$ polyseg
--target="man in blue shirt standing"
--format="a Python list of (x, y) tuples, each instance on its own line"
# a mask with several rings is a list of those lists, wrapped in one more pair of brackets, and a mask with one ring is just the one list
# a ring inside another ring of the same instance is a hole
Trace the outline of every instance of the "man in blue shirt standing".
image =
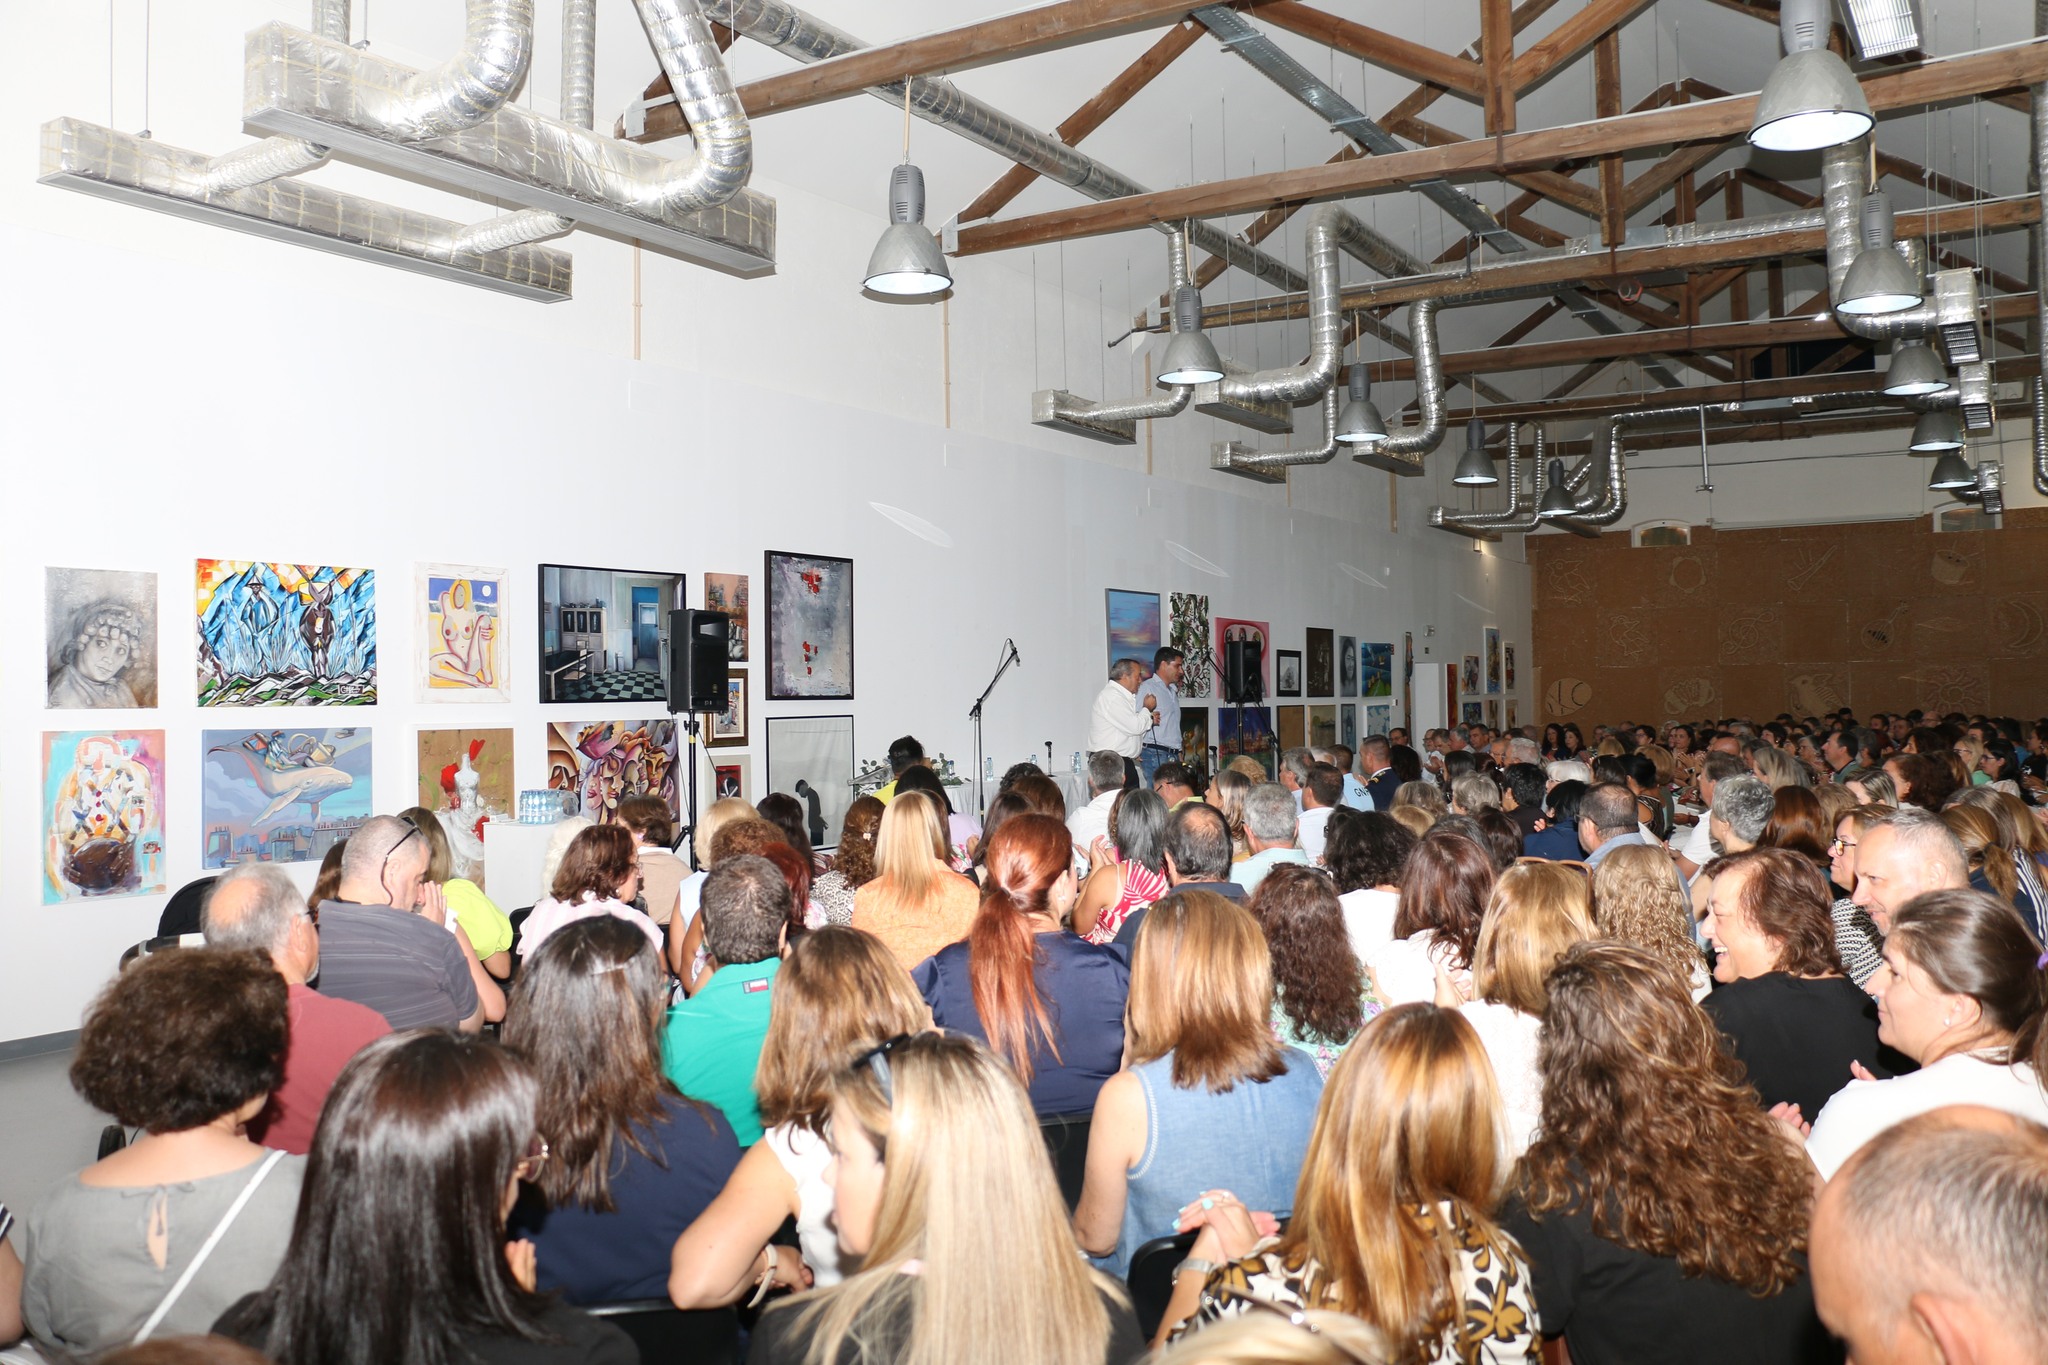
[(1166, 762), (1179, 761), (1182, 747), (1178, 685), (1184, 675), (1184, 653), (1170, 647), (1161, 647), (1155, 651), (1152, 675), (1141, 684), (1136, 695), (1138, 706), (1144, 706), (1147, 695), (1155, 700), (1151, 728), (1143, 735), (1140, 762), (1143, 783), (1149, 788), (1159, 767)]

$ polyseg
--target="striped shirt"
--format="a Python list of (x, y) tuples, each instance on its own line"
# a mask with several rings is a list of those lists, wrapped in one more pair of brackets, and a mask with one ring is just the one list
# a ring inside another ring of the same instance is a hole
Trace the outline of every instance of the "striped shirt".
[(397, 1031), (418, 1027), (454, 1027), (478, 1011), (478, 997), (465, 954), (453, 933), (429, 919), (385, 905), (372, 906), (329, 900), (319, 908), (320, 960), (316, 988), (330, 998), (350, 1000), (376, 1011)]

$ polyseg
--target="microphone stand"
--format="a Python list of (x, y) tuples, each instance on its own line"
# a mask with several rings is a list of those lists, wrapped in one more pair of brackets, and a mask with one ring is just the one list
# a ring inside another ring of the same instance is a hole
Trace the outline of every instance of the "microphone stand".
[(970, 709), (970, 715), (974, 729), (974, 768), (977, 793), (976, 818), (985, 814), (986, 806), (984, 779), (983, 735), (982, 727), (984, 704), (1010, 667), (1020, 662), (1013, 640), (1006, 640), (1003, 658), (990, 683)]

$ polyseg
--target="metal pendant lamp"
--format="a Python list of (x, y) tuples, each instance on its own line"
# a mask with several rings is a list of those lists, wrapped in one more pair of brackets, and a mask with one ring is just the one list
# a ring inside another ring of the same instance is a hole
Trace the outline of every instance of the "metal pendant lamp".
[(865, 288), (877, 293), (900, 296), (936, 295), (951, 287), (952, 279), (944, 256), (931, 232), (922, 225), (925, 197), (923, 176), (919, 168), (907, 161), (892, 168), (890, 186), (890, 222), (871, 254), (864, 280)]
[(1199, 290), (1190, 283), (1175, 288), (1173, 302), (1174, 332), (1165, 352), (1156, 384), (1163, 388), (1218, 381), (1225, 376), (1222, 363), (1214, 346), (1201, 329), (1201, 300)]
[(1493, 460), (1485, 446), (1485, 432), (1483, 420), (1475, 416), (1468, 421), (1466, 447), (1460, 458), (1453, 476), (1453, 483), (1463, 486), (1489, 486), (1499, 483)]
[(1826, 48), (1829, 13), (1828, 0), (1783, 0), (1778, 13), (1784, 54), (1764, 84), (1748, 136), (1749, 143), (1766, 151), (1810, 151), (1838, 145), (1864, 135), (1875, 123), (1865, 95), (1844, 60)]
[(1909, 449), (1918, 453), (1937, 453), (1960, 449), (1965, 444), (1961, 423), (1955, 412), (1943, 408), (1925, 412), (1917, 419), (1909, 444)]
[(1874, 192), (1863, 199), (1861, 218), (1863, 246), (1845, 274), (1836, 307), (1843, 312), (1861, 315), (1881, 315), (1919, 306), (1924, 296), (1924, 282), (1894, 247), (1893, 214), (1886, 195)]
[(1882, 391), (1890, 396), (1922, 396), (1947, 390), (1952, 385), (1947, 372), (1928, 345), (1921, 341), (1904, 341), (1894, 346), (1888, 365)]
[(1370, 382), (1364, 362), (1354, 362), (1350, 370), (1348, 399), (1340, 413), (1334, 439), (1345, 444), (1373, 446), (1388, 436), (1384, 419), (1370, 397)]
[(1578, 511), (1565, 484), (1566, 478), (1562, 459), (1552, 459), (1549, 465), (1546, 490), (1538, 507), (1538, 516), (1543, 519), (1556, 519), (1575, 515)]
[(1974, 488), (1976, 484), (1976, 473), (1958, 451), (1951, 450), (1942, 454), (1934, 465), (1928, 484), (1930, 491), (1953, 491), (1966, 488)]

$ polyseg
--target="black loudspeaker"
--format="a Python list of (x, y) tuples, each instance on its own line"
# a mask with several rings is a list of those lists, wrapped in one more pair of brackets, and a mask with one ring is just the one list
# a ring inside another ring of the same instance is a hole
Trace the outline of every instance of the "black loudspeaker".
[(679, 609), (669, 611), (670, 667), (668, 682), (668, 707), (673, 713), (724, 713), (728, 702), (728, 637), (730, 620), (724, 613), (693, 609)]
[(1257, 705), (1262, 701), (1261, 648), (1259, 642), (1248, 640), (1231, 640), (1226, 642), (1225, 669), (1225, 703)]

